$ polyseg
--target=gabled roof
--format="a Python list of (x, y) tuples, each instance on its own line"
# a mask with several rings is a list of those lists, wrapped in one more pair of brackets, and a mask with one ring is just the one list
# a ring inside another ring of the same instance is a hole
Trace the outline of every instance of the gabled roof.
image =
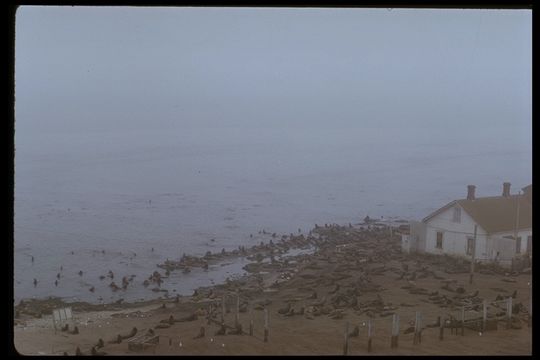
[(458, 203), (471, 217), (480, 226), (488, 233), (494, 233), (510, 231), (514, 231), (516, 226), (517, 208), (519, 202), (519, 223), (516, 229), (526, 229), (532, 227), (532, 202), (528, 200), (525, 196), (513, 195), (507, 197), (501, 196), (476, 198), (475, 200), (462, 199), (453, 201), (447, 204), (426, 217), (421, 221), (425, 222)]

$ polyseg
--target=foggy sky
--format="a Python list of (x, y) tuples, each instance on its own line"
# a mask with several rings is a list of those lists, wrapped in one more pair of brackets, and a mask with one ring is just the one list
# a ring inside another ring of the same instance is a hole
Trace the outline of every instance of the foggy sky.
[(307, 9), (191, 8), (69, 7), (20, 7), (16, 19), (16, 131), (19, 144), (31, 143), (42, 133), (177, 131), (188, 127), (289, 128), (373, 128), (432, 129), (461, 132), (495, 128), (521, 139), (525, 147), (531, 144), (532, 69), (531, 11), (524, 10)]

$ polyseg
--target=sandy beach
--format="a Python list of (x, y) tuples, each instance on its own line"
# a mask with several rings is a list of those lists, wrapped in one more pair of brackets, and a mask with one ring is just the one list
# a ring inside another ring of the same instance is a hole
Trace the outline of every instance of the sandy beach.
[[(25, 355), (64, 354), (75, 355), (77, 347), (84, 354), (93, 354), (223, 355), (341, 355), (345, 352), (350, 355), (527, 355), (532, 353), (532, 329), (528, 326), (531, 276), (529, 270), (514, 272), (493, 266), (477, 265), (473, 283), (469, 284), (469, 264), (464, 260), (438, 256), (401, 253), (400, 235), (384, 227), (324, 225), (315, 227), (308, 236), (291, 234), (226, 256), (243, 255), (252, 261), (246, 268), (250, 275), (228, 281), (224, 284), (197, 289), (192, 296), (153, 300), (142, 303), (127, 303), (99, 305), (81, 303), (65, 304), (58, 300), (29, 300), (15, 306), (14, 345), (18, 352)], [(72, 306), (75, 321), (68, 324), (69, 330), (53, 329), (51, 310), (64, 306)], [(284, 249), (309, 247), (315, 247), (315, 252), (278, 260), (271, 255)], [(391, 347), (391, 329), (394, 315), (399, 315), (398, 347)], [(458, 320), (458, 330), (453, 335), (448, 320), (454, 318), (459, 320), (464, 306), (466, 319), (463, 330)], [(414, 325), (417, 311), (421, 313), (421, 342), (414, 343)], [(484, 299), (487, 304), (488, 329), (482, 332), (481, 325), (482, 313)], [(512, 298), (512, 318), (508, 321), (505, 304), (508, 298)], [(368, 323), (371, 319), (371, 351), (368, 353)], [(187, 259), (192, 266), (205, 266), (200, 259)], [(265, 316), (268, 312), (268, 338), (264, 342)], [(169, 263), (170, 271), (181, 271), (182, 265)], [(347, 326), (349, 335), (346, 346), (345, 337)], [(73, 327), (77, 325), (78, 333), (72, 333)], [(225, 297), (225, 313), (222, 312)]]

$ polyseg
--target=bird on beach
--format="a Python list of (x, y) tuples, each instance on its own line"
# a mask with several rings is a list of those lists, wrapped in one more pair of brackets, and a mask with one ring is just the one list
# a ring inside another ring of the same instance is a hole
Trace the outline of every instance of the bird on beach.
[(59, 272), (57, 275), (57, 279), (60, 279), (61, 276)]
[(37, 281), (38, 283), (37, 279), (34, 278), (33, 283), (35, 288), (37, 285)]
[(55, 280), (55, 286), (58, 286), (58, 280)]
[(61, 264), (60, 269), (60, 271), (63, 271), (63, 266)]
[(95, 290), (94, 286), (92, 286), (89, 290), (90, 292), (94, 292)]
[(34, 256), (31, 256), (31, 262), (34, 263)]
[(78, 276), (82, 276), (83, 275), (83, 271), (81, 269), (78, 274), (80, 275)]

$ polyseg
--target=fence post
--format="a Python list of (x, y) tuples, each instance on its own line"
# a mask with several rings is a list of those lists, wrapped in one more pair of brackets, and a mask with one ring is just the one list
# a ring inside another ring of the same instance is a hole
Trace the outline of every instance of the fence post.
[(439, 335), (439, 340), (442, 341), (444, 337), (444, 324), (445, 320), (440, 316), (439, 317), (439, 324), (440, 328)]
[(529, 283), (529, 312), (528, 323), (528, 327), (531, 327), (532, 317), (532, 285), (533, 284)]
[(392, 322), (391, 341), (391, 348), (395, 348), (398, 347), (399, 324), (399, 317), (397, 314), (393, 314), (392, 318)]
[(268, 331), (269, 333), (268, 324), (268, 309), (265, 309), (264, 312), (265, 316), (264, 323), (264, 342), (268, 342)]
[(368, 353), (372, 352), (372, 323), (370, 318), (368, 321), (368, 347), (367, 349)]
[(465, 320), (465, 308), (466, 307), (462, 306), (461, 311), (461, 335), (464, 336), (464, 328)]
[(487, 315), (487, 300), (483, 300), (483, 314), (482, 331), (484, 332), (486, 331)]
[(349, 323), (347, 320), (345, 328), (344, 340), (344, 344), (343, 355), (348, 355), (348, 341)]
[(235, 323), (235, 327), (237, 328), (239, 324), (239, 313), (240, 301), (238, 292), (237, 291), (236, 298), (237, 296), (236, 307), (236, 312)]
[(250, 308), (250, 318), (249, 335), (252, 336), (253, 336), (253, 310), (254, 309)]
[(414, 314), (414, 330), (413, 345), (419, 344), (418, 343), (418, 324), (419, 326), (418, 320), (419, 322), (418, 316), (418, 312), (417, 310)]
[(222, 310), (221, 319), (221, 323), (224, 324), (225, 320), (224, 321), (226, 309), (225, 302), (225, 293), (222, 297)]
[(512, 310), (512, 297), (508, 297), (507, 300), (507, 328), (508, 330), (511, 326)]
[(420, 311), (418, 315), (419, 316), (419, 320), (418, 333), (418, 343), (421, 343), (422, 335), (422, 315)]

